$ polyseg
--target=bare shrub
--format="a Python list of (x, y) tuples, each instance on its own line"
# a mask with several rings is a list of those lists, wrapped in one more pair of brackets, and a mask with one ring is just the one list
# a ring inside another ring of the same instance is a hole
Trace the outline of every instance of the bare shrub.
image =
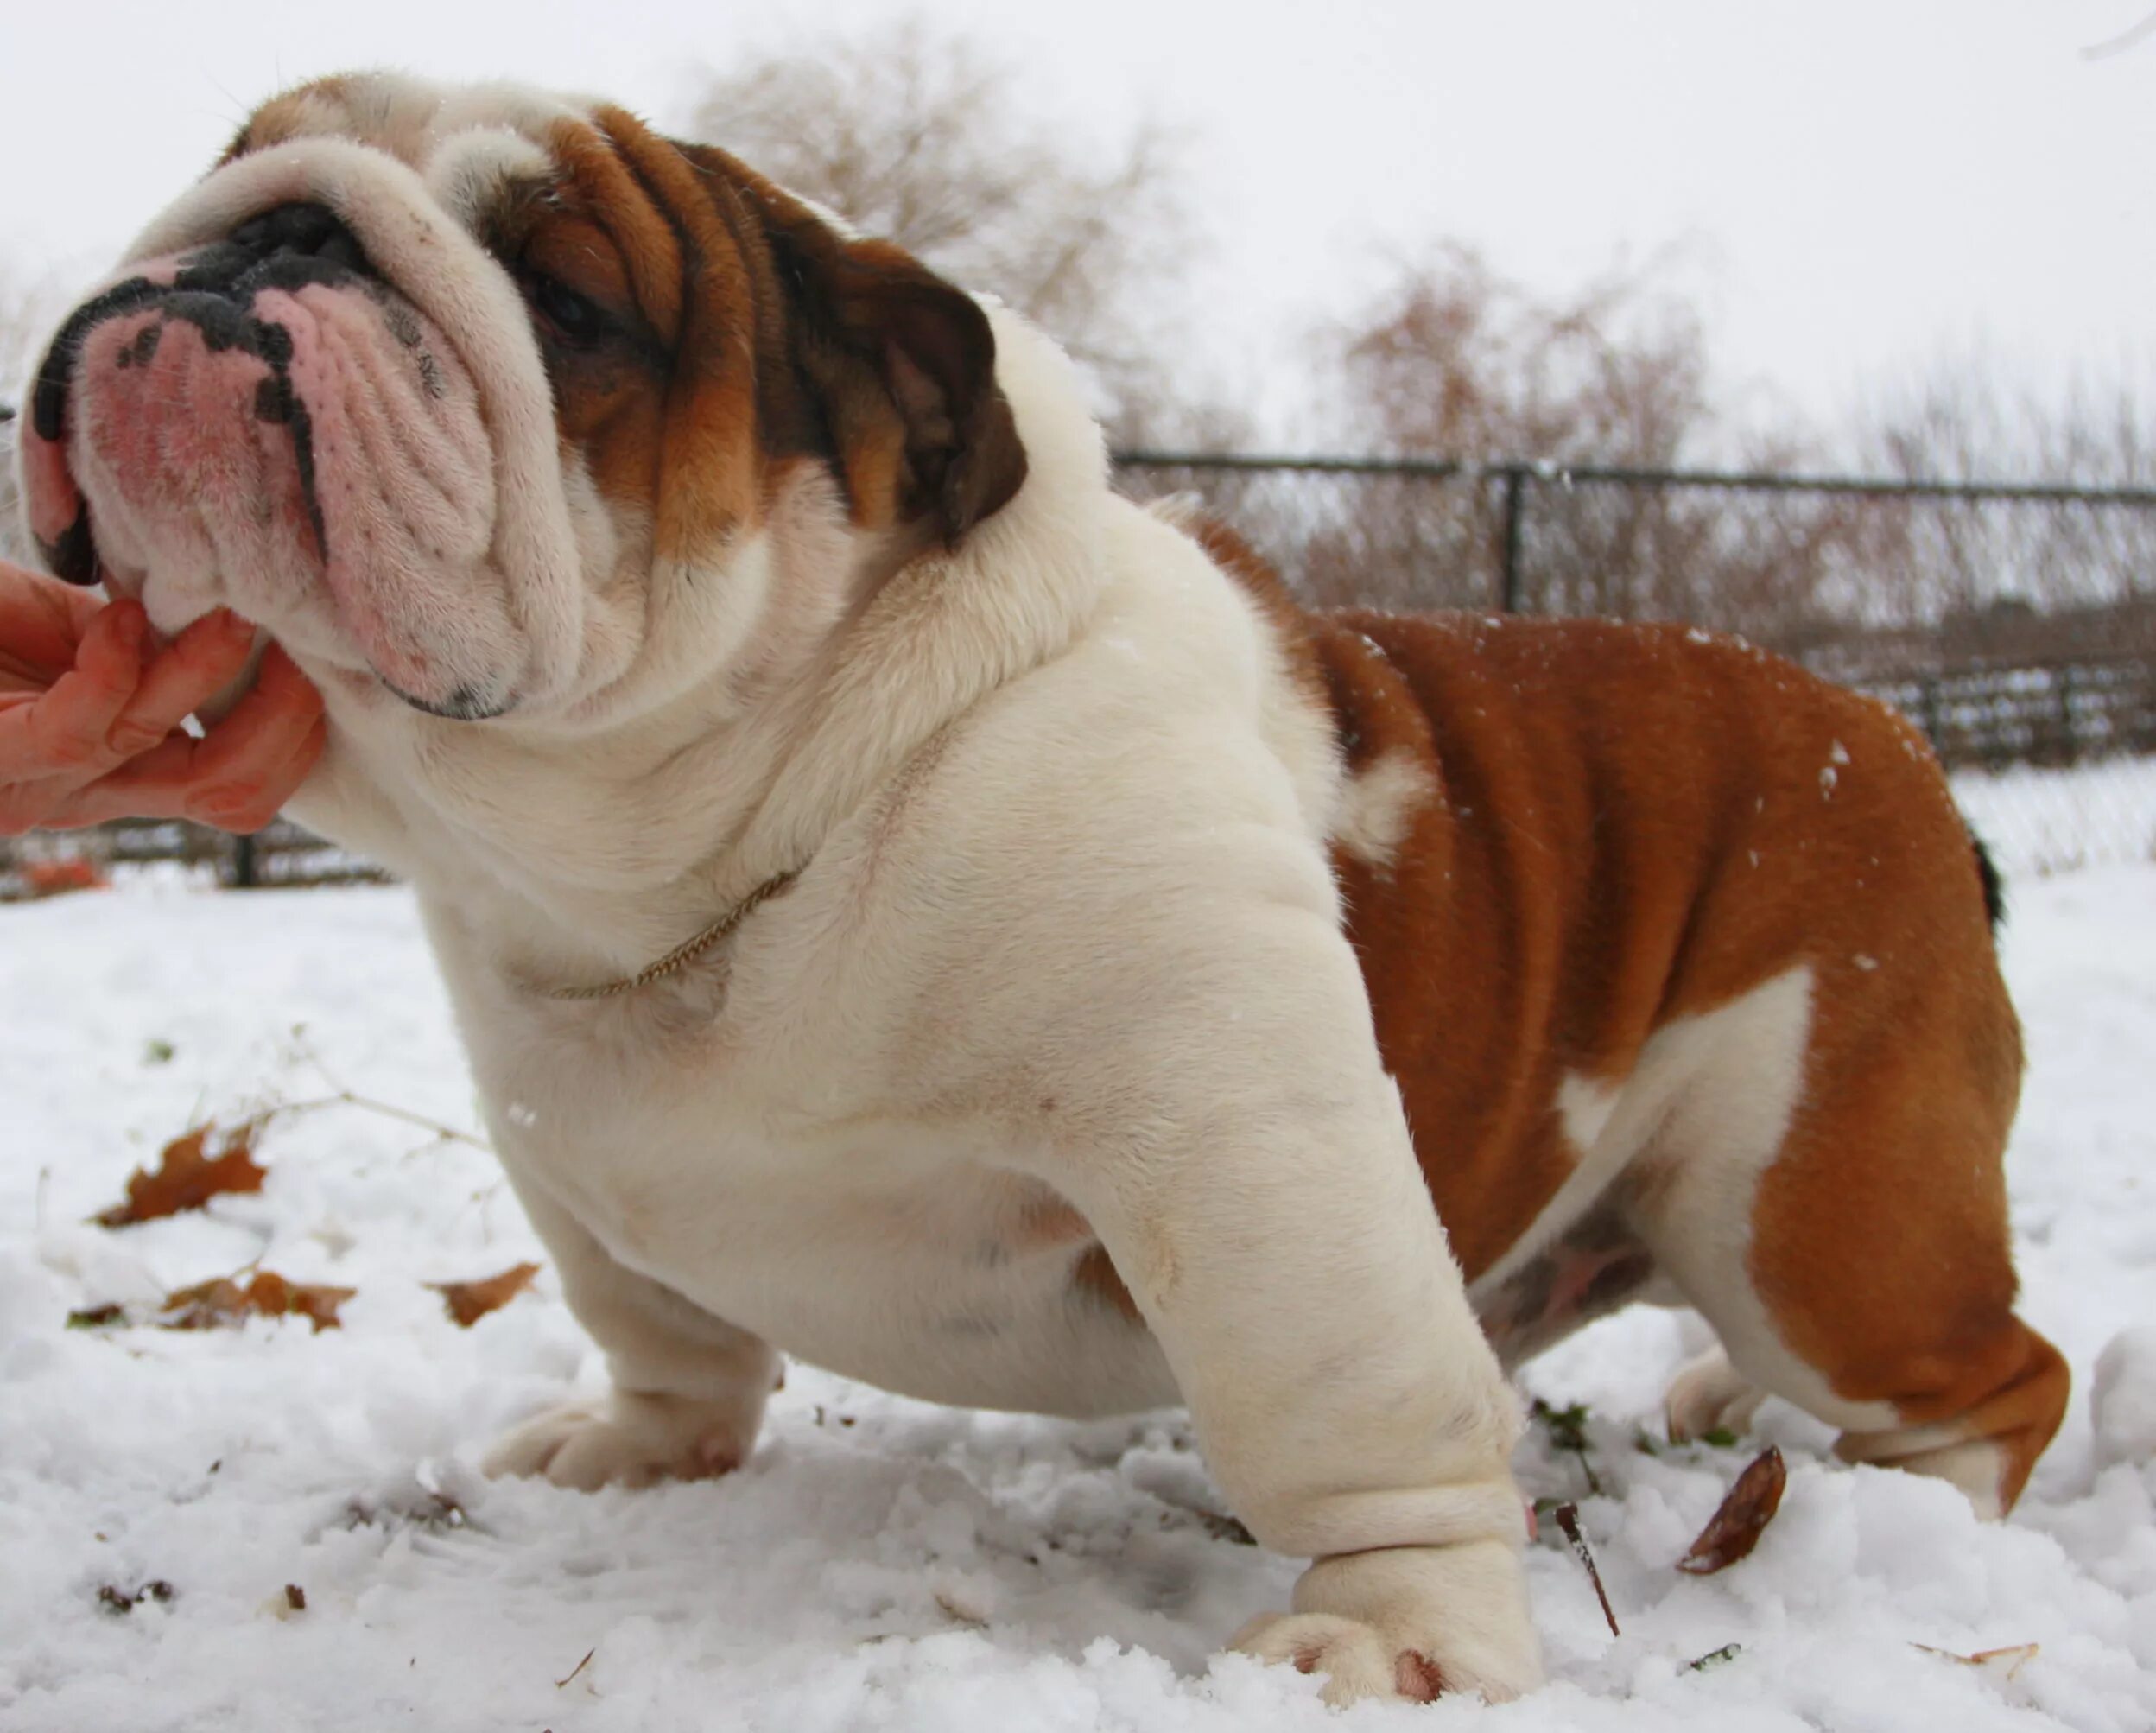
[[(1906, 479), (2039, 481), (2093, 488), (2156, 486), (2156, 390), (2144, 370), (2125, 369), (2098, 382), (2082, 375), (2051, 393), (2013, 386), (1995, 359), (1978, 352), (1941, 359), (1922, 372), (1872, 393), (1853, 416), (1855, 460), (1870, 471)], [(2107, 609), (2156, 595), (2156, 511), (2068, 502), (2051, 505), (1918, 500), (1890, 513), (1886, 527), (1897, 540), (1880, 555), (1902, 562), (1910, 575), (1906, 598), (1917, 619), (1963, 622), (1981, 615)]]
[(1360, 316), (1330, 332), (1328, 347), (1339, 369), (1348, 430), (1374, 436), (1389, 450), (1468, 459), (1665, 466), (1698, 445), (1712, 418), (1704, 333), (1690, 305), (1663, 284), (1661, 267), (1612, 268), (1571, 295), (1547, 300), (1498, 273), (1472, 248), (1448, 244), (1424, 263), (1405, 266)]
[[(1798, 434), (1769, 441), (1740, 430), (1720, 409), (1703, 327), (1690, 302), (1668, 285), (1670, 258), (1608, 270), (1573, 295), (1545, 298), (1497, 272), (1473, 250), (1453, 245), (1401, 269), (1360, 316), (1323, 334), (1341, 409), (1339, 438), (1348, 448), (1463, 462), (1469, 473), (1443, 482), (1375, 479), (1305, 490), (1305, 510), (1271, 528), (1276, 542), (1293, 545), (1297, 580), (1313, 600), (1405, 608), (1492, 605), (1501, 597), (1509, 488), (1518, 487), (1518, 600), (1531, 612), (1690, 619), (1779, 642), (1801, 637), (1820, 606), (1850, 532), (1846, 511), (1833, 500), (1792, 500), (1572, 479), (1569, 466), (1658, 469), (1716, 458), (1747, 467), (1786, 467), (1801, 460), (1810, 442)], [(1475, 470), (1491, 464), (1533, 466), (1524, 478)]]

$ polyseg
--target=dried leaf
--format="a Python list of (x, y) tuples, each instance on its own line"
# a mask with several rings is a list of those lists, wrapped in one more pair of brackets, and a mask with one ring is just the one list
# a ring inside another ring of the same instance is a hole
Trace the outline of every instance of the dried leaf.
[(1770, 1446), (1747, 1467), (1684, 1557), (1677, 1563), (1677, 1569), (1694, 1574), (1713, 1574), (1747, 1557), (1753, 1551), (1763, 1529), (1777, 1512), (1786, 1481), (1786, 1470), (1778, 1449)]
[(1254, 1536), (1245, 1523), (1233, 1515), (1198, 1509), (1195, 1514), (1209, 1538), (1237, 1546), (1254, 1546), (1258, 1544)]
[(988, 1614), (961, 1599), (958, 1591), (947, 1588), (939, 1588), (934, 1591), (933, 1598), (936, 1606), (952, 1622), (974, 1628), (986, 1628), (990, 1623)]
[(287, 1607), (291, 1611), (305, 1611), (308, 1603), (304, 1589), (297, 1584), (287, 1584), (284, 1587), (284, 1596)]
[(315, 1331), (339, 1327), (338, 1307), (356, 1291), (348, 1288), (297, 1284), (270, 1271), (258, 1271), (244, 1285), (223, 1277), (168, 1294), (160, 1324), (173, 1330), (198, 1330), (239, 1326), (248, 1316), (282, 1317), (297, 1314), (309, 1319)]
[(1998, 1685), (2012, 1683), (2022, 1667), (2040, 1653), (2040, 1646), (2033, 1642), (1992, 1648), (1965, 1655), (1922, 1644), (1912, 1645), (1923, 1651), (1976, 1669)]
[[(1255, 1538), (1245, 1524), (1233, 1514), (1221, 1513), (1198, 1503), (1186, 1501), (1159, 1491), (1156, 1495), (1165, 1504), (1194, 1518), (1210, 1539), (1243, 1546), (1256, 1546)], [(1164, 1511), (1161, 1520), (1164, 1527), (1173, 1520)], [(840, 1425), (852, 1425), (851, 1418), (841, 1419)]]
[(213, 1127), (205, 1123), (165, 1146), (155, 1173), (137, 1169), (127, 1183), (127, 1200), (93, 1218), (99, 1226), (117, 1228), (203, 1208), (213, 1196), (260, 1191), (267, 1171), (251, 1159), (251, 1148), (260, 1121), (250, 1119), (226, 1133), (214, 1157), (205, 1153)]
[(377, 1526), (392, 1529), (408, 1525), (437, 1533), (476, 1528), (468, 1514), (453, 1495), (414, 1484), (390, 1489), (386, 1494), (355, 1496), (346, 1505), (345, 1526), (349, 1529)]
[(97, 1306), (70, 1311), (65, 1326), (70, 1330), (87, 1330), (102, 1329), (126, 1323), (125, 1309), (117, 1303), (106, 1303)]
[(80, 857), (20, 862), (17, 870), (27, 891), (33, 898), (42, 898), (75, 892), (108, 887), (110, 880), (96, 861)]
[(452, 1319), (461, 1327), (469, 1328), (479, 1318), (501, 1307), (529, 1286), (538, 1272), (538, 1265), (523, 1262), (492, 1277), (475, 1281), (427, 1284), (442, 1296)]
[(175, 1598), (176, 1591), (171, 1583), (163, 1579), (152, 1579), (143, 1584), (130, 1593), (110, 1584), (101, 1585), (98, 1591), (98, 1600), (108, 1612), (124, 1615), (131, 1611), (134, 1607), (149, 1601), (168, 1604)]

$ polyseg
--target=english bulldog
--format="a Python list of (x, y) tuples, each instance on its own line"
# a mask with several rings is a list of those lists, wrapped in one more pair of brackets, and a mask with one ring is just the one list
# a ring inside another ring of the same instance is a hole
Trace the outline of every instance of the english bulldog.
[(2001, 1167), (2022, 1058), (1992, 944), (1984, 869), (1922, 738), (1891, 712), (1735, 642), (1673, 627), (1309, 613), (1225, 529), (1119, 498), (1073, 369), (1043, 334), (705, 146), (672, 141), (606, 104), (368, 74), (323, 79), (270, 100), (56, 333), (36, 378), (22, 452), (29, 526), (55, 574), (141, 597), (165, 630), (223, 605), (282, 642), (326, 695), (330, 744), (295, 815), (409, 879), (453, 1001), (499, 1156), (615, 1381), (609, 1401), (541, 1414), (496, 1445), (490, 1467), (576, 1488), (726, 1471), (750, 1452), (783, 1352), (921, 1399), (1072, 1416), (1187, 1404), (1221, 1492), (1261, 1543), (1310, 1561), (1287, 1609), (1246, 1626), (1234, 1647), (1325, 1677), (1328, 1699), (1513, 1697), (1538, 1683), (1506, 1366), (1633, 1298), (1689, 1301), (1722, 1345), (1677, 1380), (1671, 1425), (1696, 1432), (1776, 1392), (1839, 1428), (1842, 1455), (1943, 1476), (2003, 1512), (2061, 1418), (2066, 1368), (2017, 1317)]

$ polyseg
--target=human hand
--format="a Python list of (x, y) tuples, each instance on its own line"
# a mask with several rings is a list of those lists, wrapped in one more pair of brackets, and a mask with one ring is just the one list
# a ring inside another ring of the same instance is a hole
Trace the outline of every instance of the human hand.
[(69, 828), (124, 816), (191, 818), (235, 832), (261, 829), (296, 789), (320, 755), (326, 734), (320, 695), (277, 645), (269, 646), (250, 690), (199, 740), (180, 731), (182, 720), (243, 674), (253, 644), (252, 627), (221, 611), (194, 622), (168, 645), (155, 647), (142, 605), (131, 600), (111, 603), (0, 562), (0, 835), (15, 835), (34, 828)]

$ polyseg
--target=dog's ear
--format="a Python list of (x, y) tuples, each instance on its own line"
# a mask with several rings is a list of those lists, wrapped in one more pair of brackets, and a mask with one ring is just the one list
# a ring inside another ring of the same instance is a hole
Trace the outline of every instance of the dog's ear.
[(1026, 477), (1027, 459), (1009, 403), (997, 380), (995, 338), (980, 304), (891, 243), (850, 238), (802, 203), (764, 186), (758, 202), (779, 283), (790, 302), (793, 362), (818, 401), (856, 511), (871, 518), (924, 524), (946, 548), (1009, 501)]

